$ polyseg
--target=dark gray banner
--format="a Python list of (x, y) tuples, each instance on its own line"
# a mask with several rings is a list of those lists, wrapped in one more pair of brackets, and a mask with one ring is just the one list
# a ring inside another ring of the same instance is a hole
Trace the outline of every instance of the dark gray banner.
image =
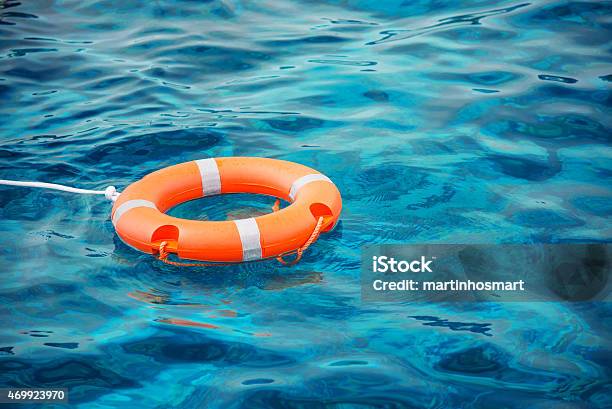
[(418, 301), (429, 302), (462, 301), (610, 301), (610, 277), (611, 267), (610, 244), (589, 244), (476, 245), (429, 244), (425, 245), (378, 245), (363, 247), (362, 252), (362, 300), (367, 301)]

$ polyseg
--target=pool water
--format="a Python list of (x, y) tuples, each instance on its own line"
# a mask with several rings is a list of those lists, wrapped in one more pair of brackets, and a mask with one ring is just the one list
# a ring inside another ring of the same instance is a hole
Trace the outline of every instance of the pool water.
[[(296, 267), (284, 267), (273, 261), (229, 267), (197, 269), (170, 267), (121, 243), (109, 219), (109, 204), (103, 198), (21, 188), (0, 187), (0, 387), (68, 387), (71, 406), (82, 408), (494, 408), (611, 408), (612, 309), (608, 303), (485, 303), (449, 304), (362, 302), (360, 298), (360, 246), (375, 243), (515, 243), (610, 242), (612, 209), (611, 2), (520, 1), (205, 1), (2, 0), (0, 6), (0, 178), (47, 181), (94, 189), (115, 185), (119, 190), (154, 170), (180, 162), (218, 156), (263, 156), (304, 163), (331, 177), (343, 194), (344, 208), (339, 226), (314, 244)], [(191, 218), (236, 219), (269, 212), (273, 198), (242, 196), (199, 200), (173, 209), (173, 214)]]

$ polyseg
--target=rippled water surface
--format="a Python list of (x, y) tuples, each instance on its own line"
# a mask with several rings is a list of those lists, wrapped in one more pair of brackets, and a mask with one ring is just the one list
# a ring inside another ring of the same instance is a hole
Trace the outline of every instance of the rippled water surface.
[[(610, 106), (612, 7), (611, 2), (521, 1), (202, 1), (0, 0), (0, 178), (49, 181), (97, 189), (113, 184), (120, 189), (153, 170), (176, 163), (208, 157), (239, 155), (281, 158), (313, 166), (334, 180), (343, 194), (344, 210), (337, 230), (320, 238), (297, 267), (289, 268), (270, 262), (225, 268), (187, 269), (167, 266), (124, 245), (113, 232), (107, 203), (101, 198), (19, 188), (0, 188), (0, 383), (5, 386), (68, 387), (73, 406), (92, 408), (271, 408), (369, 407), (600, 408), (611, 406), (611, 308), (606, 304), (509, 303), (491, 304), (425, 304), (361, 303), (359, 282), (359, 249), (363, 244), (408, 242), (497, 243), (610, 241), (612, 163)], [(206, 199), (173, 209), (174, 215), (218, 219), (246, 217), (270, 211), (271, 198)]]

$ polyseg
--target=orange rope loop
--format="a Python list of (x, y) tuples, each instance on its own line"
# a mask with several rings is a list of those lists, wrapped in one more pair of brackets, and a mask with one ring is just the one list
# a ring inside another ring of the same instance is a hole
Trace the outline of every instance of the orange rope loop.
[(304, 245), (297, 249), (295, 253), (296, 255), (295, 259), (291, 261), (285, 261), (282, 255), (276, 258), (281, 264), (290, 266), (294, 265), (301, 260), (302, 256), (304, 252), (313, 242), (317, 240), (317, 239), (320, 234), (320, 232), (324, 219), (321, 215), (318, 220), (314, 230), (308, 240), (304, 244)]

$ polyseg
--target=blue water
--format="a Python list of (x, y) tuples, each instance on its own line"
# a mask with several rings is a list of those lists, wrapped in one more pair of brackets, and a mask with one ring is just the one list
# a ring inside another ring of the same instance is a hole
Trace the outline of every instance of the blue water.
[[(301, 263), (289, 269), (273, 261), (235, 267), (190, 269), (167, 266), (124, 245), (115, 235), (104, 198), (18, 188), (0, 187), (0, 385), (16, 387), (67, 387), (72, 407), (87, 408), (570, 408), (612, 408), (612, 309), (608, 303), (543, 303), (435, 304), (361, 303), (359, 281), (360, 246), (373, 243), (537, 243), (610, 241), (612, 208), (611, 2), (521, 1), (197, 1), (3, 0), (0, 14), (0, 178), (49, 181), (97, 189), (113, 184), (121, 189), (149, 172), (176, 163), (208, 157), (240, 155), (280, 158), (313, 166), (335, 181), (344, 197), (341, 225), (310, 248)], [(271, 211), (272, 198), (205, 199), (175, 208), (172, 214), (211, 219), (240, 218)]]

